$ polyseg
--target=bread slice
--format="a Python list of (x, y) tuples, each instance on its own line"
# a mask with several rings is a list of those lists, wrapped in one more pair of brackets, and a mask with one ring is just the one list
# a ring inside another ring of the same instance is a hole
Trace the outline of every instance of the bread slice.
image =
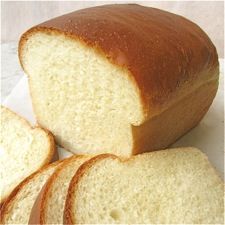
[(65, 209), (65, 224), (105, 224), (112, 223), (135, 224), (139, 223), (158, 224), (224, 224), (224, 185), (214, 169), (210, 164), (206, 157), (201, 151), (194, 148), (183, 148), (160, 151), (138, 155), (133, 157), (128, 160), (122, 160), (115, 156), (108, 154), (100, 155), (90, 160), (83, 164), (72, 179), (68, 192)]
[(70, 182), (74, 174), (77, 170), (83, 163), (91, 158), (91, 156), (83, 156), (73, 156), (69, 158), (64, 160), (60, 166), (56, 169), (55, 173), (51, 176), (42, 189), (33, 207), (30, 218), (29, 224), (63, 224), (63, 215), (66, 198), (67, 193)]
[(0, 203), (4, 202), (4, 201), (11, 192), (23, 179), (39, 169), (50, 162), (55, 152), (55, 146), (53, 136), (46, 130), (42, 129), (38, 127), (33, 128), (26, 120), (20, 117), (5, 107), (1, 106), (1, 122), (0, 145), (0, 169), (1, 173), (0, 192)]
[(0, 224), (28, 224), (28, 223), (33, 205), (41, 189), (50, 176), (53, 174), (56, 169), (61, 163), (61, 161), (56, 161), (56, 162), (46, 166), (41, 169), (28, 177), (23, 181), (15, 188), (1, 208), (0, 222), (2, 222)]
[(77, 154), (91, 154), (110, 153), (126, 156), (152, 150), (165, 148), (198, 124), (207, 111), (213, 100), (217, 90), (218, 84), (219, 67), (216, 49), (207, 35), (195, 24), (180, 16), (161, 10), (133, 4), (115, 4), (95, 7), (81, 10), (55, 18), (32, 28), (22, 36), (19, 46), (19, 55), (22, 66), (29, 77), (29, 82), (34, 110), (39, 124), (48, 129), (55, 135), (58, 144)]

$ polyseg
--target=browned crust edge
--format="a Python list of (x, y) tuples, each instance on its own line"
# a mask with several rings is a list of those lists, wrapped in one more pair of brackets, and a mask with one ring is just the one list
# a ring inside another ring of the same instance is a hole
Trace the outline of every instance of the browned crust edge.
[[(204, 114), (195, 125), (188, 129), (187, 131), (176, 137), (176, 139), (168, 145), (160, 148), (161, 149), (150, 149), (149, 152), (152, 151), (156, 151), (165, 150), (169, 148), (181, 138), (187, 134), (193, 129), (199, 125), (199, 124), (205, 116), (210, 108), (214, 100), (218, 90), (219, 82), (218, 80), (214, 79), (212, 80), (210, 80), (204, 83), (197, 88), (193, 90), (193, 92), (204, 86), (216, 81), (215, 86), (215, 92), (213, 96), (213, 98), (210, 104), (207, 108), (207, 109)], [(175, 103), (174, 103), (168, 108), (163, 112), (169, 111), (172, 107), (176, 107), (176, 103), (177, 104), (181, 102), (186, 98), (190, 96), (191, 93), (188, 93), (187, 95), (180, 99)], [(135, 155), (143, 153), (143, 150), (139, 148), (137, 146), (132, 149), (132, 155)], [(131, 125), (132, 132), (132, 136), (135, 137), (133, 131), (134, 133), (134, 130), (135, 126)], [(157, 115), (150, 118), (153, 119), (160, 115)]]
[[(34, 127), (23, 117), (19, 115), (7, 107), (2, 105), (1, 104), (1, 108), (2, 108), (14, 116), (27, 127), (28, 127), (32, 130), (37, 130), (44, 131), (44, 132), (46, 136), (49, 141), (48, 153), (44, 161), (40, 164), (39, 169), (40, 169), (44, 166), (48, 164), (52, 160), (55, 155), (56, 159), (58, 155), (57, 154), (56, 147), (55, 143), (54, 138), (51, 132), (46, 129), (39, 126), (34, 126)], [(0, 208), (6, 200), (10, 193), (7, 196), (3, 197), (1, 202), (0, 203)]]
[(2, 206), (0, 213), (0, 224), (5, 224), (6, 222), (5, 220), (8, 213), (10, 213), (10, 209), (12, 205), (13, 205), (16, 200), (17, 195), (19, 194), (21, 190), (37, 176), (39, 176), (44, 170), (49, 168), (52, 167), (56, 166), (62, 162), (62, 160), (60, 160), (48, 165), (47, 165), (43, 167), (26, 178), (19, 184), (16, 187), (11, 193), (6, 200)]
[(91, 158), (91, 156), (87, 155), (76, 155), (72, 156), (63, 160), (62, 164), (60, 165), (59, 166), (50, 178), (49, 178), (39, 194), (32, 210), (32, 212), (30, 216), (30, 220), (29, 224), (46, 224), (46, 219), (45, 221), (46, 215), (46, 207), (48, 204), (48, 200), (51, 193), (52, 187), (52, 185), (58, 177), (62, 170), (64, 169), (67, 164), (82, 158), (87, 159), (87, 160)]

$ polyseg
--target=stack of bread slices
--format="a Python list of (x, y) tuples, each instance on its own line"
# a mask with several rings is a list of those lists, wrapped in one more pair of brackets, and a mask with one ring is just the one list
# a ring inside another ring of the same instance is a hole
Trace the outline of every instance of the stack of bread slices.
[[(209, 38), (198, 26), (182, 17), (160, 10), (131, 4), (102, 6), (78, 11), (51, 20), (32, 28), (22, 36), (19, 47), (19, 55), (22, 67), (28, 75), (33, 106), (39, 126), (34, 128), (22, 118), (3, 106), (1, 108), (0, 160), (1, 174), (1, 209), (0, 220), (1, 224), (140, 224), (224, 224), (224, 183), (206, 157), (201, 151), (193, 147), (166, 149), (174, 141), (198, 124), (209, 108), (217, 91), (218, 83), (218, 59), (216, 50)], [(68, 158), (57, 160), (55, 142), (75, 154)]]

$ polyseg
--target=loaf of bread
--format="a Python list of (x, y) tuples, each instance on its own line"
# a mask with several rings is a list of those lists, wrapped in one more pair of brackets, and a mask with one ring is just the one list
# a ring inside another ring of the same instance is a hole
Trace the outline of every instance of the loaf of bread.
[(109, 223), (133, 224), (224, 224), (224, 184), (208, 161), (206, 156), (198, 150), (193, 148), (184, 148), (182, 149), (173, 149), (146, 153), (134, 156), (127, 160), (122, 160), (114, 155), (106, 154), (100, 155), (89, 160), (80, 167), (70, 183), (65, 207), (64, 224), (111, 224)]
[(56, 168), (60, 165), (61, 161), (57, 161), (57, 162), (51, 164), (44, 167), (40, 170), (29, 176), (16, 187), (7, 199), (5, 203), (3, 204), (0, 215), (0, 224), (28, 224), (32, 208), (35, 201), (37, 197), (43, 186), (48, 179), (54, 172)]
[(50, 162), (55, 152), (55, 146), (53, 136), (49, 132), (38, 127), (34, 128), (24, 119), (14, 113), (5, 107), (1, 106), (0, 112), (1, 116), (0, 148), (0, 169), (1, 173), (0, 184), (0, 188), (1, 192), (0, 197), (0, 203), (2, 204), (12, 191), (20, 182), (31, 174)]
[(54, 173), (48, 180), (42, 189), (37, 198), (33, 207), (30, 217), (29, 224), (63, 224), (63, 217), (64, 209), (67, 193), (69, 186), (71, 180), (74, 175), (78, 169), (83, 163), (91, 158), (90, 156), (83, 156), (74, 156), (64, 160)]
[(165, 148), (198, 124), (209, 108), (215, 96), (218, 85), (219, 66), (217, 52), (209, 37), (194, 23), (178, 15), (157, 9), (133, 4), (119, 4), (100, 6), (81, 10), (55, 18), (32, 28), (22, 35), (19, 46), (19, 55), (22, 67), (28, 76), (34, 111), (39, 124), (53, 133), (58, 144), (77, 154), (87, 154), (112, 153), (125, 156), (153, 150)]

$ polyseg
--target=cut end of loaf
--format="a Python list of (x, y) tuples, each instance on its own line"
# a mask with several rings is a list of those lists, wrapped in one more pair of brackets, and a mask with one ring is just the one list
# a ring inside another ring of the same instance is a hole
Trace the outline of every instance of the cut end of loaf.
[(20, 59), (24, 69), (28, 75), (33, 104), (37, 119), (39, 124), (53, 132), (58, 143), (64, 147), (76, 153), (81, 154), (89, 153), (96, 154), (106, 152), (111, 152), (122, 155), (130, 155), (133, 147), (131, 125), (138, 125), (142, 123), (143, 117), (143, 111), (139, 94), (134, 82), (126, 69), (112, 64), (105, 58), (101, 52), (89, 47), (81, 41), (58, 32), (44, 29), (27, 33), (29, 38), (25, 37), (21, 40)]

